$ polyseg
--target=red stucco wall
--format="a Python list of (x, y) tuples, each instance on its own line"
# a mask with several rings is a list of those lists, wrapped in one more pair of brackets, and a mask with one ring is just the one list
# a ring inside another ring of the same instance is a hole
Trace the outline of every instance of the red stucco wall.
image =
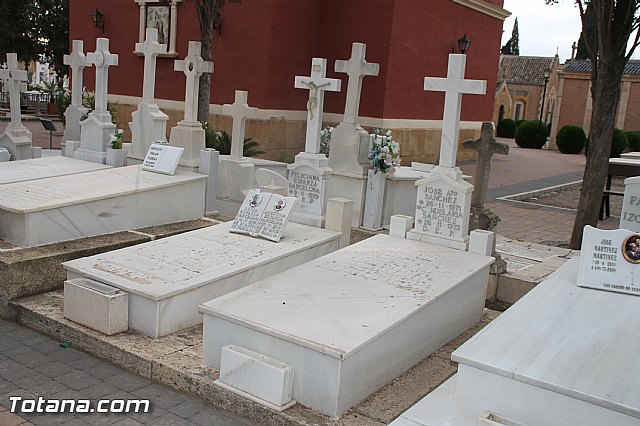
[[(215, 37), (213, 54), (215, 63), (215, 71), (212, 77), (212, 104), (232, 103), (236, 89), (249, 91), (249, 104), (262, 109), (301, 110), (305, 108), (308, 92), (292, 87), (295, 75), (309, 75), (312, 56), (328, 58), (328, 76), (343, 79), (343, 88), (340, 94), (330, 93), (325, 96), (325, 112), (343, 113), (348, 76), (333, 72), (335, 59), (349, 59), (352, 41), (367, 43), (367, 60), (381, 64), (380, 77), (366, 77), (364, 81), (360, 114), (368, 117), (438, 120), (442, 118), (443, 94), (423, 92), (424, 76), (446, 76), (447, 56), (456, 46), (456, 40), (466, 32), (472, 44), (468, 53), (466, 78), (488, 80), (486, 96), (469, 95), (464, 97), (462, 119), (470, 121), (491, 121), (502, 29), (502, 21), (447, 0), (244, 0), (241, 5), (233, 4), (225, 6), (222, 12), (223, 35)], [(115, 95), (142, 96), (142, 58), (133, 53), (139, 30), (139, 6), (132, 0), (70, 0), (70, 38), (85, 40), (85, 52), (94, 50), (96, 37), (110, 38), (111, 52), (119, 54), (120, 66), (111, 68), (109, 92)], [(172, 71), (174, 58), (157, 58), (156, 97), (160, 99), (184, 100), (184, 74)], [(193, 0), (186, 0), (178, 6), (177, 50), (181, 59), (186, 55), (188, 40), (199, 40), (199, 27)], [(91, 24), (90, 13), (98, 7), (105, 16), (105, 34)], [(94, 80), (94, 71), (88, 68), (84, 72), (85, 85), (91, 90)], [(502, 5), (502, 0), (488, 0), (493, 4)]]

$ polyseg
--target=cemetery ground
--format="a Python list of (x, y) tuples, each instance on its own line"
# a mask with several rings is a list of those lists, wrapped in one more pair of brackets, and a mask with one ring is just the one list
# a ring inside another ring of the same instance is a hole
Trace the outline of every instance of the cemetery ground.
[[(207, 402), (263, 424), (386, 424), (436, 387), (456, 371), (456, 364), (450, 360), (451, 352), (500, 313), (487, 310), (481, 323), (446, 345), (347, 413), (338, 422), (299, 405), (279, 414), (212, 386), (216, 372), (201, 365), (202, 341), (202, 326), (197, 326), (180, 333), (154, 340), (133, 332), (107, 337), (64, 319), (62, 315), (62, 290), (22, 299), (19, 303), (19, 320), (32, 329), (54, 336), (53, 340), (12, 322), (0, 321), (0, 405), (9, 408), (8, 395), (52, 395), (66, 392), (79, 398), (83, 395), (93, 400), (113, 394), (132, 399), (145, 389), (154, 389), (148, 395), (160, 414), (152, 419), (116, 416), (68, 418), (60, 415), (35, 417), (24, 420), (12, 415), (0, 407), (0, 424), (20, 424), (25, 421), (41, 424), (95, 424), (99, 422), (106, 424), (192, 424), (243, 424), (238, 420), (221, 414), (195, 399), (169, 390), (157, 383), (197, 396)], [(511, 260), (511, 265), (525, 265), (523, 269), (539, 267), (545, 270), (538, 274), (540, 279), (560, 266), (572, 253), (556, 248), (568, 242), (575, 214), (572, 210), (520, 201), (524, 196), (514, 196), (548, 189), (581, 180), (585, 162), (584, 155), (566, 155), (554, 151), (521, 149), (510, 140), (501, 139), (511, 147), (509, 156), (494, 156), (486, 206), (499, 215), (502, 220), (497, 229), (499, 249), (512, 239), (519, 240), (523, 251), (529, 250), (523, 260)], [(33, 133), (34, 145), (48, 148), (49, 136), (38, 121), (24, 121), (24, 125)], [(460, 166), (466, 175), (474, 175), (475, 162), (461, 162)], [(601, 228), (611, 229), (617, 227), (618, 218), (612, 217), (599, 224)], [(552, 205), (567, 195), (569, 191), (557, 191), (548, 197)], [(357, 230), (353, 239), (358, 240), (372, 234)], [(543, 267), (545, 250), (553, 260)], [(138, 375), (126, 374), (112, 364), (120, 366)], [(532, 263), (538, 253), (542, 253), (540, 265)], [(54, 134), (54, 147), (59, 146), (60, 134)], [(61, 348), (58, 342), (69, 342), (72, 348)], [(100, 355), (105, 361), (86, 354), (82, 351)]]

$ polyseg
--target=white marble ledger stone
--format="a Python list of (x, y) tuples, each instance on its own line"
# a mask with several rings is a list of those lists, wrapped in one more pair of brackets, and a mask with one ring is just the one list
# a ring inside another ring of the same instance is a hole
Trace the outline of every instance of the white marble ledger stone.
[(92, 279), (129, 292), (129, 327), (155, 338), (169, 334), (201, 323), (203, 318), (198, 312), (198, 304), (223, 295), (266, 277), (309, 261), (337, 249), (340, 233), (289, 223), (280, 242), (276, 243), (243, 235), (229, 233), (231, 222), (221, 224), (102, 254), (64, 263), (69, 278), (83, 277)]
[(173, 176), (141, 171), (139, 166), (130, 166), (83, 173), (82, 178), (73, 175), (56, 177), (27, 182), (0, 185), (0, 239), (22, 246), (35, 246), (121, 231), (199, 218), (203, 216), (205, 183), (206, 176), (198, 174), (179, 171)]
[(483, 310), (487, 279), (492, 258), (384, 235), (378, 235), (303, 265), (255, 283), (240, 290), (201, 305), (200, 310), (204, 315), (203, 364), (219, 370), (222, 346), (236, 344), (295, 367), (293, 400), (335, 418), (405, 371), (480, 320)]
[(110, 166), (75, 159), (61, 156), (52, 156), (27, 160), (14, 161), (0, 166), (0, 185), (40, 179), (58, 176), (71, 175), (110, 168)]

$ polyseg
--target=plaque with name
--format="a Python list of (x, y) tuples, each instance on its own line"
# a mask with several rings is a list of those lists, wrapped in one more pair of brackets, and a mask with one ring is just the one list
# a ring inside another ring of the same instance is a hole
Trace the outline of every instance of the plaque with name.
[(152, 144), (149, 149), (142, 164), (142, 170), (165, 174), (173, 176), (175, 172), (183, 152), (184, 152), (184, 148), (171, 146), (163, 144)]
[(266, 193), (262, 193), (256, 190), (250, 190), (233, 222), (230, 232), (233, 232), (250, 235), (254, 237), (261, 237), (275, 242), (279, 242), (292, 213), (297, 201), (296, 197), (286, 197), (276, 194)]
[(581, 248), (580, 263), (577, 282), (578, 286), (629, 294), (640, 295), (640, 233), (622, 229), (609, 231), (599, 229), (589, 226), (585, 226), (583, 234), (583, 240)]
[(289, 171), (288, 188), (288, 194), (295, 197), (300, 200), (300, 211), (311, 214), (322, 215), (322, 205), (324, 198), (324, 183), (322, 175), (309, 166), (303, 165)]

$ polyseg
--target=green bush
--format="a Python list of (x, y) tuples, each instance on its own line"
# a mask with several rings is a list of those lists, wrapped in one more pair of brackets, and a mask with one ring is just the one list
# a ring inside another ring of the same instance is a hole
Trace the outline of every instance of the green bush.
[(577, 126), (566, 125), (561, 128), (556, 137), (556, 141), (558, 148), (562, 153), (571, 154), (579, 154), (584, 148), (586, 141), (586, 135), (583, 129)]
[(520, 126), (520, 125), (526, 121), (527, 120), (522, 119), (520, 120), (515, 121), (516, 128)]
[[(216, 131), (204, 125), (205, 133), (206, 148), (212, 148), (219, 151), (220, 155), (230, 155), (231, 151), (231, 138), (227, 132), (223, 131)], [(264, 153), (265, 152), (258, 149), (257, 150), (258, 142), (250, 138), (245, 138), (243, 149), (243, 157), (254, 157)]]
[(497, 127), (496, 131), (498, 137), (512, 138), (515, 136), (516, 126), (514, 120), (510, 119), (504, 119), (499, 121)]
[(543, 147), (546, 141), (548, 135), (547, 130), (547, 126), (542, 122), (535, 120), (528, 121), (525, 121), (516, 128), (515, 139), (517, 145), (524, 148), (530, 148), (539, 149)]
[[(610, 154), (610, 158), (619, 158), (621, 153), (622, 153), (628, 148), (629, 144), (626, 136), (624, 132), (617, 128), (613, 128), (613, 134)], [(589, 140), (587, 137), (585, 148), (585, 156), (588, 156)]]
[(640, 151), (640, 131), (629, 131), (624, 133), (627, 138), (630, 152), (631, 151)]

